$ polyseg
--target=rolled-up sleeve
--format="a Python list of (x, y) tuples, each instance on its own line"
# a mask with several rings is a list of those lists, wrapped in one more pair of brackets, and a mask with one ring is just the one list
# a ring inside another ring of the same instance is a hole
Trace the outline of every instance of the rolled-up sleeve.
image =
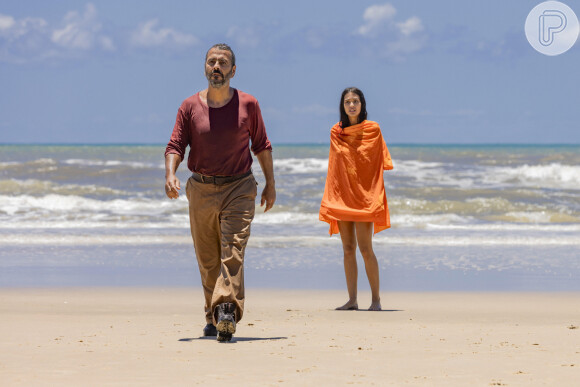
[(253, 152), (255, 156), (265, 150), (272, 150), (272, 146), (268, 138), (258, 102), (256, 101), (254, 107), (254, 111), (252, 115), (252, 124), (250, 128), (251, 146), (252, 153)]
[(176, 119), (172, 134), (169, 142), (166, 148), (165, 155), (166, 156), (169, 154), (178, 154), (183, 161), (186, 149), (189, 144), (190, 140), (190, 132), (188, 126), (188, 119), (187, 119), (182, 106), (179, 108)]

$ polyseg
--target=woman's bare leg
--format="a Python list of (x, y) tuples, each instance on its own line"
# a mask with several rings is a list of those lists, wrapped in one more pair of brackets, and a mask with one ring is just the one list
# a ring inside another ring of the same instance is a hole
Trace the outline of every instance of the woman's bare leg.
[(348, 302), (342, 306), (336, 308), (336, 310), (353, 310), (358, 309), (357, 296), (357, 281), (358, 271), (356, 259), (356, 249), (357, 245), (354, 222), (338, 221), (338, 226), (343, 247), (344, 259), (344, 265), (347, 287), (349, 298)]
[(364, 260), (366, 273), (369, 281), (372, 295), (372, 301), (369, 310), (374, 311), (381, 310), (380, 297), (380, 291), (379, 268), (377, 260), (372, 247), (373, 226), (373, 222), (355, 222), (356, 237), (359, 249)]

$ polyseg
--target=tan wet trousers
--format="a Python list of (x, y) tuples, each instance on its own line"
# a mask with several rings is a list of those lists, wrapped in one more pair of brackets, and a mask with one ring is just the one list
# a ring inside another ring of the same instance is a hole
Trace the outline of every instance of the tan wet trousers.
[(186, 192), (189, 204), (190, 227), (199, 268), (205, 299), (205, 312), (206, 322), (216, 324), (214, 313), (216, 306), (225, 302), (230, 302), (236, 305), (236, 320), (240, 321), (243, 315), (245, 294), (243, 265), (245, 249), (250, 236), (250, 228), (255, 212), (255, 199), (257, 195), (257, 182), (251, 174), (242, 179), (222, 185), (218, 185), (198, 182), (192, 178), (187, 179)]

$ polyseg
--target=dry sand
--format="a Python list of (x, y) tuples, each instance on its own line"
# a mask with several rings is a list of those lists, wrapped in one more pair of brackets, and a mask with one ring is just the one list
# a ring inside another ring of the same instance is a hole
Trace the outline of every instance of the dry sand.
[[(202, 294), (200, 289), (101, 289), (0, 289), (0, 386), (110, 386), (186, 386), (199, 384), (232, 386), (285, 385), (345, 385), (506, 386), (580, 386), (580, 293), (384, 293), (382, 301), (384, 312), (351, 311), (339, 312), (331, 309), (345, 302), (346, 291), (248, 290), (245, 315), (232, 342), (224, 344), (200, 336), (203, 324)], [(370, 304), (370, 294), (359, 294), (359, 306)]]

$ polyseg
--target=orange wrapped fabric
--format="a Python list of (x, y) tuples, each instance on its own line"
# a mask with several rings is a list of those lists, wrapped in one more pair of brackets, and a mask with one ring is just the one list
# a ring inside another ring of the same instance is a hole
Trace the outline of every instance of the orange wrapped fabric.
[(337, 221), (374, 222), (374, 234), (390, 227), (390, 220), (383, 178), (383, 170), (393, 169), (392, 161), (378, 124), (373, 121), (366, 120), (358, 124), (343, 129), (338, 122), (331, 130), (328, 172), (323, 196), (319, 213), (319, 219), (330, 224), (329, 235), (340, 233)]

